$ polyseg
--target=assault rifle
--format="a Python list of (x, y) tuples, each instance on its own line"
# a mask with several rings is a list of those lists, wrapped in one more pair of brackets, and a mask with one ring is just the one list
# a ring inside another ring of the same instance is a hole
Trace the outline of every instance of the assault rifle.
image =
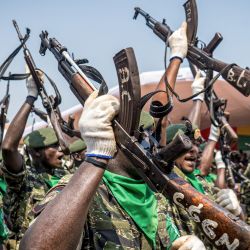
[[(196, 47), (196, 43), (192, 44), (188, 43), (188, 49), (187, 58), (192, 64), (196, 65), (199, 69), (204, 70), (212, 70), (217, 72), (221, 72), (222, 77), (241, 93), (246, 96), (249, 96), (250, 92), (250, 70), (242, 68), (234, 64), (228, 64), (219, 60), (213, 58), (207, 53), (205, 49)], [(162, 40), (166, 43), (168, 38), (173, 32), (170, 28), (166, 23), (164, 18), (162, 23), (156, 20), (147, 13), (138, 7), (136, 7), (135, 10), (134, 19), (136, 19), (139, 14), (145, 18), (147, 26), (152, 29), (155, 34)]]
[(7, 115), (9, 104), (10, 99), (9, 88), (10, 80), (8, 80), (6, 88), (6, 93), (2, 100), (0, 102), (1, 111), (0, 112), (0, 146), (1, 148), (4, 132), (5, 126)]
[[(233, 189), (235, 186), (234, 175), (232, 169), (233, 165), (231, 159), (230, 161), (230, 156), (231, 146), (236, 143), (238, 139), (237, 135), (228, 122), (229, 116), (225, 111), (227, 103), (227, 100), (223, 99), (224, 98), (220, 98), (219, 99), (212, 86), (205, 93), (205, 99), (206, 105), (209, 111), (212, 124), (220, 128), (221, 133), (219, 139), (220, 147), (223, 159), (226, 166), (226, 178), (228, 187)], [(213, 52), (222, 40), (222, 36), (217, 32), (214, 37), (206, 47), (206, 51), (212, 59)], [(206, 88), (213, 78), (213, 70), (207, 70), (206, 75), (205, 86)], [(194, 77), (197, 74), (198, 68), (191, 63), (190, 63), (190, 67)]]
[[(243, 222), (226, 210), (217, 205), (204, 195), (196, 191), (191, 185), (175, 174), (170, 172), (170, 167), (175, 159), (189, 150), (192, 145), (189, 139), (185, 136), (178, 135), (171, 143), (161, 149), (149, 150), (145, 150), (140, 143), (142, 138), (146, 135), (145, 131), (138, 129), (140, 110), (138, 103), (140, 103), (140, 87), (138, 70), (134, 54), (130, 47), (116, 54), (114, 58), (120, 87), (121, 111), (118, 118), (113, 121), (117, 145), (132, 162), (141, 176), (153, 190), (161, 193), (173, 201), (178, 206), (187, 210), (191, 218), (201, 226), (201, 229), (211, 242), (219, 249), (240, 249), (244, 250), (249, 249), (250, 241), (250, 228)], [(85, 74), (74, 61), (70, 56), (66, 48), (59, 43), (55, 38), (48, 38), (48, 32), (44, 32), (40, 35), (41, 41), (40, 52), (43, 56), (48, 48), (58, 61), (58, 68), (69, 84), (71, 89), (76, 95), (82, 106), (88, 96), (95, 88)]]
[[(61, 101), (61, 97), (59, 92), (56, 86), (52, 80), (48, 78), (49, 79), (51, 84), (55, 91), (57, 97), (49, 96), (48, 95), (43, 84), (43, 82), (40, 78), (37, 72), (37, 68), (31, 54), (26, 45), (23, 41), (24, 39), (15, 20), (13, 20), (13, 24), (17, 32), (18, 36), (19, 39), (22, 44), (24, 56), (24, 58), (31, 74), (37, 87), (38, 92), (40, 97), (41, 97), (42, 103), (50, 119), (50, 121), (52, 125), (57, 137), (62, 150), (65, 154), (69, 154), (68, 144), (64, 138), (61, 129), (60, 125), (58, 121), (59, 119), (58, 114), (56, 111), (57, 106), (59, 105)], [(26, 31), (26, 37), (30, 35), (30, 31), (28, 28)]]

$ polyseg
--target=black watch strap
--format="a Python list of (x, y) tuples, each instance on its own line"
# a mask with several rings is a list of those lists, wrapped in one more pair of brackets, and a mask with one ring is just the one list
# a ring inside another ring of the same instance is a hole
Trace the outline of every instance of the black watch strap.
[(91, 157), (87, 157), (86, 156), (85, 161), (94, 165), (97, 167), (101, 168), (105, 170), (106, 170), (107, 166), (107, 163), (102, 162), (94, 159)]

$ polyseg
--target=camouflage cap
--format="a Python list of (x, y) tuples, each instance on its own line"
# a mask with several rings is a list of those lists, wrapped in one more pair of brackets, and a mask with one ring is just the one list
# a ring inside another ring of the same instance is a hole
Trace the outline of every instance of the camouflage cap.
[(143, 126), (144, 129), (148, 129), (154, 126), (154, 119), (148, 112), (142, 111), (141, 112), (139, 126)]
[(24, 144), (31, 148), (41, 148), (45, 147), (58, 143), (58, 140), (54, 131), (52, 128), (46, 127), (48, 128), (42, 128), (38, 130), (36, 130), (25, 136), (24, 140)]
[[(183, 124), (179, 123), (181, 124), (171, 124), (171, 125), (167, 127), (166, 132), (167, 139), (167, 143), (171, 142), (177, 134), (181, 133), (182, 134), (187, 134), (187, 127)], [(196, 127), (198, 126), (193, 126), (193, 129), (191, 134), (188, 134), (189, 138), (192, 140), (202, 140), (202, 135), (201, 137), (200, 129)]]
[(78, 139), (76, 140), (72, 143), (69, 145), (70, 154), (71, 153), (75, 153), (86, 149), (86, 145), (84, 141), (82, 139)]

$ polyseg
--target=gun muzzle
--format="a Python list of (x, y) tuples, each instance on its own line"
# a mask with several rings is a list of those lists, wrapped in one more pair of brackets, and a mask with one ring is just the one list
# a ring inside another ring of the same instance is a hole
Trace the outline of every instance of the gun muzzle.
[(46, 54), (46, 50), (50, 47), (48, 37), (48, 32), (46, 31), (42, 31), (42, 32), (39, 36), (41, 39), (41, 43), (39, 51), (39, 52), (43, 57)]
[(138, 7), (136, 7), (134, 8), (135, 12), (133, 18), (133, 19), (137, 19), (139, 12), (140, 8)]

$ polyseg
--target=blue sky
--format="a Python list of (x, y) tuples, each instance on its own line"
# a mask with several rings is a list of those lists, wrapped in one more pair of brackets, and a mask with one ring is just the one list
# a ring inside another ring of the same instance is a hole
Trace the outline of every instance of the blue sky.
[[(0, 4), (1, 9), (0, 20), (0, 64), (19, 43), (18, 39), (11, 20), (16, 19), (23, 33), (28, 26), (31, 30), (31, 36), (27, 44), (33, 56), (38, 67), (43, 69), (57, 84), (63, 98), (62, 111), (78, 103), (77, 99), (71, 94), (67, 83), (57, 70), (57, 63), (53, 55), (48, 51), (45, 57), (41, 57), (38, 52), (40, 45), (39, 33), (43, 30), (48, 30), (50, 36), (55, 37), (74, 54), (76, 58), (87, 58), (92, 66), (96, 67), (103, 75), (109, 86), (115, 86), (117, 82), (116, 72), (113, 61), (113, 56), (122, 49), (128, 47), (133, 47), (135, 52), (140, 73), (141, 72), (164, 69), (164, 43), (146, 27), (144, 19), (140, 15), (137, 21), (133, 20), (134, 7), (140, 7), (157, 19), (166, 18), (167, 23), (173, 30), (177, 29), (185, 18), (185, 14), (182, 5), (186, 1), (178, 0), (158, 0), (154, 1), (144, 0), (94, 0), (90, 1), (82, 0), (65, 1), (53, 0), (34, 1), (28, 0), (2, 0)], [(220, 32), (225, 38), (214, 54), (215, 57), (229, 63), (235, 62), (243, 67), (250, 65), (250, 33), (249, 29), (250, 19), (249, 11), (250, 7), (250, 1), (220, 0), (197, 0), (199, 19), (198, 38), (206, 43), (212, 38), (215, 32)], [(10, 87), (11, 93), (11, 99), (8, 118), (11, 119), (25, 99), (26, 93), (25, 82), (12, 82)], [(14, 73), (24, 73), (24, 61), (22, 51), (15, 59), (9, 69)], [(4, 95), (6, 83), (2, 81), (0, 98)], [(187, 66), (187, 62), (183, 62), (183, 66)], [(40, 100), (37, 104), (41, 107)]]

